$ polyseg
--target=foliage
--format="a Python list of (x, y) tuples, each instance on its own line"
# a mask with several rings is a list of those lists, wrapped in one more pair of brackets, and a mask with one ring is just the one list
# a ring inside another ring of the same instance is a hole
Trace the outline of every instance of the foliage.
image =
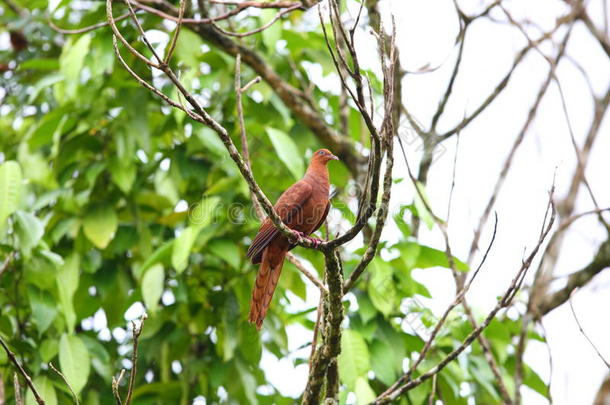
[[(105, 20), (103, 2), (77, 4), (62, 0), (52, 14), (44, 0), (17, 1), (28, 13), (18, 18), (5, 6), (0, 19), (5, 29), (23, 33), (28, 42), (27, 49), (2, 49), (1, 57), (11, 61), (1, 79), (3, 89), (0, 115), (0, 251), (6, 267), (0, 278), (0, 335), (16, 350), (48, 404), (71, 402), (71, 395), (61, 378), (49, 369), (48, 362), (57, 364), (84, 404), (112, 404), (111, 379), (123, 367), (130, 368), (130, 324), (145, 308), (149, 316), (141, 341), (134, 404), (185, 404), (202, 395), (210, 403), (290, 404), (296, 401), (269, 384), (260, 365), (263, 350), (281, 359), (289, 355), (287, 326), (300, 325), (310, 334), (314, 328), (315, 306), (299, 312), (293, 310), (316, 300), (305, 286), (311, 282), (287, 264), (262, 334), (246, 322), (255, 268), (245, 259), (245, 251), (258, 226), (247, 187), (215, 134), (170, 108), (136, 83), (118, 63), (113, 53), (111, 34), (107, 27), (79, 35), (58, 35), (46, 21), (52, 15), (57, 25), (79, 27)], [(413, 270), (448, 271), (444, 252), (418, 243), (405, 223), (407, 214), (426, 210), (418, 198), (413, 205), (398, 208), (394, 219), (397, 237), (386, 244), (346, 302), (349, 327), (343, 335), (343, 349), (338, 365), (343, 385), (342, 402), (354, 391), (359, 404), (373, 399), (402, 374), (409, 359), (415, 359), (435, 318), (421, 302), (432, 295), (414, 276)], [(267, 83), (257, 84), (243, 99), (254, 174), (272, 201), (302, 173), (311, 150), (325, 146), (288, 110)], [(176, 62), (184, 80), (239, 144), (233, 83), (234, 60), (185, 27), (176, 49)], [(295, 88), (314, 78), (305, 66), (316, 65), (329, 78), (333, 69), (320, 28), (303, 22), (300, 11), (262, 33), (243, 40), (262, 54), (266, 63)], [(437, 385), (446, 404), (500, 403), (497, 386), (477, 342), (470, 351), (439, 374)], [(520, 331), (519, 322), (505, 318), (493, 322), (485, 333), (508, 380), (514, 371), (513, 338)], [(339, 192), (331, 213), (333, 227), (350, 223), (355, 215), (349, 189), (355, 185), (345, 166), (335, 165), (330, 179)], [(461, 343), (471, 327), (458, 310), (437, 338), (438, 344), (420, 368), (424, 371)], [(340, 96), (313, 86), (312, 97), (329, 124), (338, 128)], [(11, 366), (2, 352), (0, 368), (9, 403), (13, 396)], [(429, 381), (409, 393), (402, 403), (422, 404), (431, 390)], [(317, 252), (297, 248), (296, 253), (311, 263), (322, 279), (323, 257)], [(350, 134), (358, 143), (364, 130), (355, 108), (350, 107)], [(155, 82), (169, 96), (176, 97), (169, 83), (141, 67), (138, 74)], [(344, 252), (344, 271), (348, 276), (358, 262), (358, 246)], [(529, 367), (524, 383), (546, 396), (546, 386)], [(141, 15), (144, 27), (167, 31), (158, 16)], [(242, 24), (263, 25), (269, 17), (266, 11)], [(133, 45), (144, 53), (134, 30), (124, 29)], [(244, 83), (255, 74), (244, 68)], [(296, 357), (296, 365), (308, 359)], [(430, 221), (427, 210), (421, 218)], [(468, 268), (458, 261), (460, 271)]]

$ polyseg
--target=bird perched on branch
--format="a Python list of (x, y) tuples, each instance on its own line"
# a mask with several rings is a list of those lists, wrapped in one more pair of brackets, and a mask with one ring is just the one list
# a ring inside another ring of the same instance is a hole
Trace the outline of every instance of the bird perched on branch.
[[(320, 149), (314, 153), (309, 166), (303, 178), (290, 187), (281, 195), (274, 208), (283, 222), (299, 236), (307, 238), (316, 244), (322, 241), (308, 236), (315, 231), (323, 224), (328, 213), (330, 205), (329, 198), (329, 176), (327, 164), (330, 160), (339, 160), (328, 149)], [(279, 279), (285, 256), (295, 245), (279, 232), (268, 217), (263, 222), (247, 253), (253, 264), (260, 264), (252, 295), (249, 319), (260, 330)]]

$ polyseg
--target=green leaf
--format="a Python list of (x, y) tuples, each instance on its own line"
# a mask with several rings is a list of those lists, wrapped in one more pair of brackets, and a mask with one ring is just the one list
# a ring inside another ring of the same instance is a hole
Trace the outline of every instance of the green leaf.
[(62, 266), (58, 269), (56, 280), (60, 303), (66, 322), (68, 332), (73, 331), (76, 321), (76, 316), (73, 303), (73, 297), (78, 287), (79, 279), (80, 258), (75, 252), (67, 258)]
[(41, 343), (39, 347), (39, 351), (41, 358), (43, 362), (47, 363), (57, 356), (58, 350), (59, 345), (57, 340), (53, 338), (54, 339), (49, 339), (45, 340)]
[[(282, 23), (276, 21), (274, 24), (262, 32), (263, 42), (267, 48), (267, 50), (270, 54), (274, 54), (276, 50), (276, 44), (281, 38), (282, 29), (281, 25)], [(275, 18), (277, 14), (275, 10), (269, 9), (263, 9), (260, 18), (262, 26), (270, 22)]]
[(111, 381), (114, 371), (111, 364), (111, 358), (104, 346), (100, 341), (95, 338), (84, 335), (81, 338), (90, 354), (92, 368), (103, 378), (108, 382)]
[(188, 259), (193, 245), (199, 231), (197, 227), (190, 226), (183, 230), (176, 239), (173, 245), (172, 257), (171, 258), (172, 265), (178, 273), (182, 273), (186, 268), (188, 264)]
[(371, 366), (377, 378), (386, 385), (389, 386), (394, 383), (397, 377), (397, 368), (400, 359), (396, 357), (395, 352), (391, 346), (387, 342), (383, 342), (377, 339), (371, 344)]
[(357, 296), (358, 302), (358, 307), (359, 307), (358, 311), (362, 319), (363, 323), (367, 323), (377, 315), (377, 311), (367, 295), (362, 294)]
[(44, 333), (52, 323), (57, 315), (58, 312), (55, 301), (49, 292), (41, 290), (33, 286), (28, 286), (28, 296), (32, 312), (32, 316), (40, 335)]
[(191, 225), (184, 229), (174, 242), (171, 261), (174, 268), (178, 273), (182, 273), (186, 268), (188, 264), (188, 259), (194, 243), (201, 230), (211, 224), (214, 218), (216, 208), (221, 201), (219, 197), (214, 196), (205, 198), (192, 210), (189, 216), (189, 221)]
[(65, 84), (66, 94), (69, 99), (74, 99), (77, 93), (77, 89), (80, 81), (80, 74), (86, 57), (89, 51), (89, 47), (91, 40), (91, 38), (87, 33), (79, 38), (76, 42), (70, 44), (70, 46), (65, 46), (60, 59), (60, 71), (65, 75)]
[(59, 349), (59, 359), (61, 371), (74, 391), (79, 394), (87, 382), (90, 370), (90, 359), (88, 351), (85, 345), (78, 336), (63, 334), (60, 340)]
[(356, 379), (354, 391), (357, 399), (357, 405), (362, 405), (369, 404), (374, 401), (376, 397), (375, 393), (370, 386), (366, 377), (360, 377)]
[[(428, 211), (427, 206), (431, 206), (425, 190), (425, 186), (421, 183), (417, 181), (417, 186), (420, 192), (415, 191), (414, 204), (418, 215), (426, 225), (431, 230), (434, 224), (434, 220), (431, 213)], [(419, 195), (423, 196), (424, 200)]]
[(115, 211), (108, 205), (95, 205), (89, 209), (83, 221), (84, 232), (88, 239), (97, 247), (101, 249), (106, 248), (114, 236), (118, 226), (118, 221)]
[(14, 161), (8, 161), (0, 165), (0, 225), (1, 227), (7, 217), (13, 213), (16, 209), (19, 201), (22, 187), (22, 176), (21, 169), (18, 163)]
[(231, 265), (234, 269), (239, 269), (240, 261), (240, 251), (236, 244), (230, 240), (224, 239), (217, 239), (212, 241), (208, 244), (208, 248), (210, 249), (213, 254), (221, 258)]
[(213, 196), (211, 197), (206, 197), (194, 208), (190, 214), (189, 219), (190, 224), (193, 226), (199, 227), (200, 229), (209, 226), (212, 222), (216, 213), (216, 209), (221, 200), (220, 197)]
[(394, 310), (398, 302), (398, 296), (396, 290), (391, 267), (386, 263), (380, 260), (375, 259), (371, 264), (370, 270), (372, 274), (368, 286), (369, 297), (374, 306), (382, 313), (387, 316)]
[[(426, 246), (420, 245), (419, 254), (413, 267), (423, 269), (433, 267), (443, 267), (448, 268), (450, 267), (446, 252), (442, 251)], [(462, 271), (468, 271), (469, 269), (468, 265), (455, 257), (453, 257), (454, 263), (457, 270)]]
[[(50, 379), (44, 376), (38, 376), (34, 379), (33, 383), (41, 397), (44, 399), (46, 405), (57, 405), (58, 403), (57, 396), (54, 388), (53, 383)], [(38, 403), (35, 398), (31, 390), (27, 390), (25, 405), (37, 405)]]
[(136, 178), (136, 168), (134, 164), (129, 161), (125, 162), (118, 159), (112, 159), (109, 166), (109, 170), (112, 176), (112, 179), (117, 186), (126, 194), (130, 191)]
[(44, 233), (44, 226), (41, 221), (32, 214), (18, 210), (14, 213), (15, 221), (15, 227), (16, 233), (19, 239), (21, 250), (25, 257), (29, 257), (33, 248), (38, 245)]
[(369, 352), (364, 338), (357, 332), (353, 330), (345, 330), (341, 337), (341, 352), (338, 358), (338, 364), (339, 374), (343, 382), (347, 385), (348, 389), (353, 390), (356, 384), (356, 380), (360, 377), (365, 377), (370, 369)]
[(541, 395), (549, 399), (549, 391), (548, 386), (542, 379), (530, 366), (524, 365), (524, 374), (523, 383), (527, 386)]
[(137, 279), (141, 279), (143, 274), (150, 268), (154, 265), (158, 263), (164, 262), (172, 254), (173, 246), (176, 240), (171, 240), (166, 242), (157, 248), (145, 261), (138, 269), (134, 272)]
[(268, 127), (267, 129), (267, 133), (278, 157), (284, 163), (295, 179), (299, 179), (303, 176), (304, 170), (304, 165), (302, 157), (294, 141), (284, 132), (274, 128)]
[(237, 369), (240, 378), (244, 393), (247, 399), (249, 404), (258, 405), (258, 400), (256, 394), (257, 382), (255, 377), (245, 366), (242, 361), (237, 361), (236, 364)]
[(160, 264), (155, 264), (143, 275), (141, 286), (142, 295), (146, 308), (151, 312), (156, 312), (159, 305), (159, 300), (163, 292), (164, 284), (164, 267)]

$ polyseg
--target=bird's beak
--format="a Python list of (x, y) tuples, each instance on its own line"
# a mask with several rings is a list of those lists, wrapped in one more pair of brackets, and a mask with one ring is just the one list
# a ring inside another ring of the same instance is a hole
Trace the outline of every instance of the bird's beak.
[(331, 154), (330, 159), (335, 160), (341, 160), (337, 157), (338, 156), (332, 155)]

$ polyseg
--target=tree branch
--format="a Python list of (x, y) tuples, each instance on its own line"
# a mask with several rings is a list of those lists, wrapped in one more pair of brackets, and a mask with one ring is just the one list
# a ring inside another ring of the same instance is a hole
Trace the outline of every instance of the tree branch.
[[(25, 380), (27, 385), (32, 392), (36, 401), (40, 405), (45, 405), (45, 402), (35, 387), (32, 380), (25, 370), (22, 366), (17, 359), (15, 355), (9, 348), (3, 339), (0, 336), (0, 344), (5, 351), (11, 363), (16, 367), (18, 371)], [(15, 375), (15, 380), (18, 381), (16, 374)], [(17, 381), (16, 386), (19, 386)]]

